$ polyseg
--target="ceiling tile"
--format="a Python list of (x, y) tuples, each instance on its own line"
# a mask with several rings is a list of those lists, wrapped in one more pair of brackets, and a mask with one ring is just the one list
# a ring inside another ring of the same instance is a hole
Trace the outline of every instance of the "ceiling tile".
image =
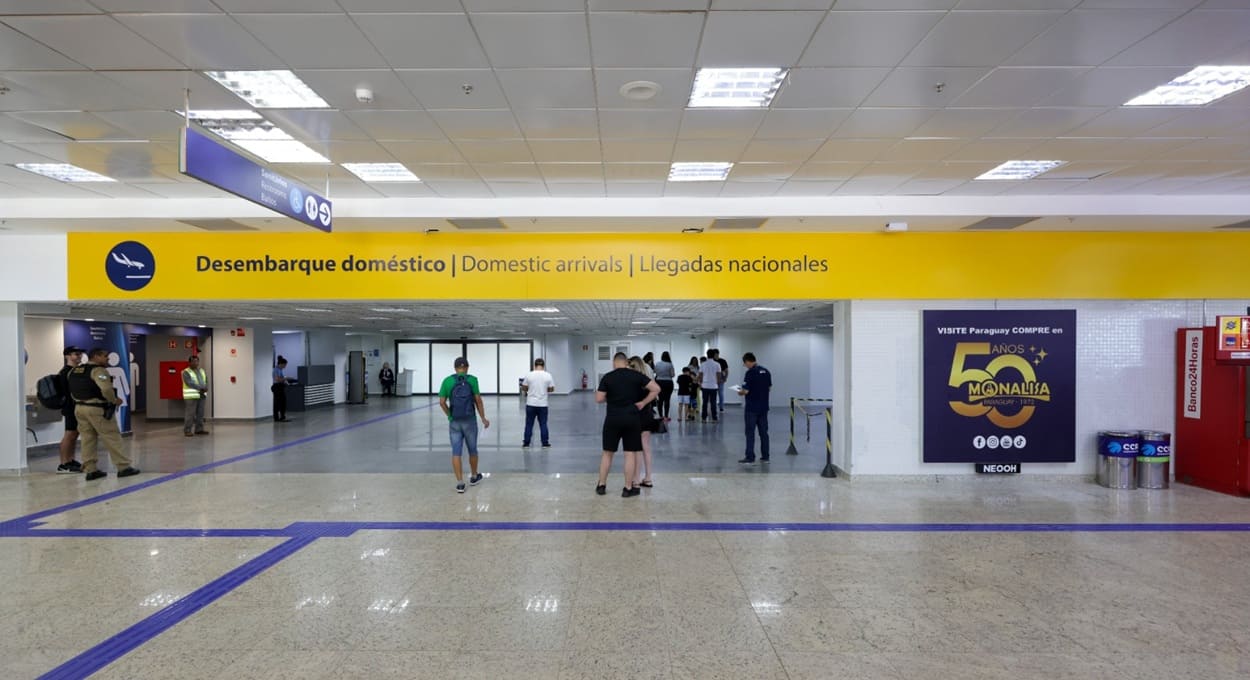
[(488, 181), (487, 183), (494, 196), (499, 197), (524, 197), (545, 196), (549, 195), (545, 185), (541, 182), (502, 182)]
[(370, 137), (341, 112), (329, 110), (266, 110), (266, 117), (296, 139), (325, 141), (336, 140), (366, 140)]
[(472, 22), (494, 68), (538, 68), (591, 67), (586, 19), (584, 13), (566, 13), (502, 14), (473, 14)]
[(528, 109), (516, 111), (515, 116), (525, 137), (529, 139), (584, 139), (599, 137), (599, 126), (596, 111), (592, 109)]
[(723, 187), (723, 182), (668, 182), (665, 187), (664, 195), (670, 197), (674, 196), (683, 197), (714, 197), (719, 195)]
[(575, 183), (557, 182), (547, 182), (547, 194), (556, 197), (601, 197), (606, 195), (605, 185), (601, 182), (579, 182)]
[(1179, 69), (1178, 75), (1198, 64), (1207, 63), (1244, 44), (1250, 34), (1250, 9), (1243, 5), (1242, 10), (1195, 10), (1179, 18), (1117, 55), (1108, 62), (1108, 66), (1171, 66)]
[(472, 163), (494, 163), (533, 162), (534, 159), (526, 142), (522, 139), (510, 140), (492, 139), (490, 140), (457, 140), (456, 145), (464, 157)]
[[(444, 70), (397, 70), (396, 73), (425, 109), (508, 109), (508, 102), (492, 71), (488, 69), (448, 69)], [(471, 86), (471, 91), (466, 94), (465, 85)]]
[(766, 112), (762, 110), (727, 110), (705, 109), (688, 109), (683, 116), (679, 137), (685, 139), (715, 139), (736, 138), (749, 139), (762, 121)]
[(824, 11), (829, 9), (834, 4), (834, 0), (711, 0), (711, 10), (767, 10), (771, 11), (788, 10), (817, 10)]
[(698, 66), (711, 67), (769, 66), (787, 67), (796, 63), (823, 16), (821, 12), (712, 12), (708, 14), (697, 58)]
[(471, 12), (503, 12), (523, 10), (528, 12), (549, 11), (581, 11), (585, 9), (585, 0), (464, 0), (464, 8)]
[(728, 179), (732, 181), (759, 181), (772, 180), (783, 181), (792, 177), (802, 166), (802, 162), (738, 162), (733, 166)]
[(689, 68), (693, 66), (705, 15), (694, 13), (636, 13), (609, 12), (590, 14), (590, 42), (594, 66), (599, 67), (646, 67)]
[(836, 11), (889, 10), (948, 10), (954, 8), (959, 0), (839, 0), (832, 9)]
[(773, 195), (798, 196), (828, 196), (837, 190), (844, 183), (838, 182), (810, 181), (801, 180), (789, 180)]
[(363, 14), (352, 18), (392, 68), (484, 68), (490, 65), (467, 16), (458, 14)]
[(915, 66), (997, 66), (1060, 18), (1061, 12), (952, 12), (942, 19), (909, 54), (903, 64)]
[[(595, 74), (598, 107), (602, 108), (683, 109), (689, 100), (695, 72), (690, 69), (609, 69), (597, 68)], [(642, 101), (628, 100), (619, 93), (622, 86), (633, 81), (651, 81), (662, 87), (660, 93), (650, 100)]]
[(0, 114), (0, 139), (9, 142), (62, 142), (66, 141), (62, 136), (34, 125), (29, 124), (13, 118), (9, 115)]
[(479, 181), (479, 176), (475, 168), (469, 164), (447, 163), (423, 163), (415, 161), (404, 164), (424, 182), (467, 181)]
[(1038, 140), (989, 139), (974, 141), (954, 152), (945, 159), (949, 162), (960, 161), (972, 161), (990, 162), (996, 165), (1006, 160), (1022, 158), (1027, 151), (1037, 145)]
[(126, 132), (131, 139), (144, 139), (177, 142), (185, 123), (183, 118), (170, 111), (123, 111), (121, 112), (102, 112), (94, 115), (110, 124)]
[(969, 140), (964, 139), (948, 140), (911, 140), (905, 139), (899, 141), (895, 146), (880, 155), (878, 159), (882, 161), (907, 161), (918, 162), (937, 161), (945, 159), (967, 144)]
[(1060, 20), (1018, 52), (1008, 58), (1004, 64), (1016, 66), (1098, 66), (1179, 16), (1179, 12), (1145, 10), (1125, 11), (1077, 10), (1063, 16)]
[(519, 163), (474, 163), (473, 168), (482, 179), (488, 182), (534, 182), (541, 183), (543, 179), (537, 165), (532, 162), (523, 162)]
[(755, 134), (755, 139), (811, 139), (828, 137), (851, 113), (852, 109), (775, 109), (769, 111)]
[(709, 5), (709, 0), (588, 0), (588, 10), (593, 11), (669, 11), (706, 10)]
[(895, 67), (945, 14), (941, 12), (833, 12), (823, 21), (798, 64), (807, 67)]
[(679, 140), (674, 146), (672, 162), (733, 162), (737, 160), (747, 145), (747, 140)]
[(41, 15), (64, 14), (96, 14), (101, 13), (99, 9), (86, 0), (0, 0), (0, 15), (23, 15), (34, 14)]
[(967, 179), (918, 179), (914, 178), (905, 182), (897, 187), (893, 193), (908, 196), (933, 196), (942, 195), (948, 191), (965, 183)]
[(602, 161), (602, 156), (599, 139), (577, 140), (564, 140), (538, 139), (529, 141), (530, 148), (536, 161), (543, 163), (578, 163), (591, 162), (598, 163)]
[(812, 161), (871, 161), (876, 159), (896, 143), (896, 139), (831, 139), (813, 154)]
[(799, 180), (817, 180), (831, 182), (842, 182), (850, 179), (855, 176), (867, 166), (866, 162), (807, 162), (793, 174), (792, 179)]
[(1113, 68), (1104, 67), (1091, 70), (1072, 83), (1043, 100), (1042, 106), (1117, 106), (1174, 78), (1178, 73), (1176, 69), (1162, 68)]
[(661, 197), (667, 182), (607, 182), (606, 187), (606, 195), (610, 197)]
[(769, 180), (735, 181), (730, 180), (722, 183), (721, 196), (746, 197), (764, 197), (776, 195), (788, 183), (784, 180)]
[(641, 181), (662, 182), (666, 181), (671, 167), (668, 162), (660, 163), (608, 163), (604, 165), (604, 177), (609, 182), (634, 182)]
[(1103, 113), (1103, 108), (1035, 108), (1023, 112), (1016, 117), (995, 128), (989, 136), (996, 137), (1033, 138), (1043, 138), (1059, 136), (1084, 124)]
[(1042, 176), (1048, 180), (1089, 180), (1125, 169), (1129, 165), (1125, 162), (1116, 163), (1112, 162), (1097, 162), (1079, 161), (1066, 164), (1046, 172)]
[(91, 4), (106, 12), (115, 13), (187, 13), (210, 14), (222, 13), (222, 9), (211, 0), (92, 0)]
[(23, 35), (10, 27), (0, 24), (0, 70), (17, 69), (79, 69), (80, 65), (51, 49)]
[(653, 110), (611, 110), (599, 109), (599, 122), (600, 136), (605, 139), (655, 139), (667, 137), (676, 137), (682, 124), (683, 110), (679, 109)]
[(989, 73), (991, 69), (979, 68), (921, 68), (901, 67), (893, 70), (864, 101), (862, 105), (868, 107), (941, 107), (949, 104)]
[(587, 69), (558, 69), (496, 70), (496, 75), (513, 110), (548, 108), (557, 109), (594, 108), (596, 104), (595, 88), (591, 70)]
[(878, 109), (860, 108), (850, 115), (835, 133), (836, 137), (850, 138), (901, 137), (909, 136), (934, 113), (934, 109), (896, 108), (886, 108)]
[(538, 165), (545, 179), (550, 182), (597, 182), (602, 183), (604, 179), (604, 169), (601, 163), (570, 163), (544, 162)]
[(166, 71), (158, 72), (136, 71), (102, 71), (97, 74), (110, 82), (110, 91), (116, 96), (125, 96), (129, 104), (118, 107), (103, 107), (110, 108), (152, 110), (158, 109), (171, 110), (181, 110), (185, 104), (184, 92), (190, 90), (192, 107), (199, 109), (235, 109), (248, 107), (243, 100), (217, 83), (195, 71)]
[(315, 148), (334, 163), (390, 163), (395, 161), (392, 155), (384, 149), (382, 145), (372, 141), (330, 141), (315, 143)]
[(850, 108), (859, 106), (863, 101), (889, 73), (891, 69), (881, 68), (850, 68), (842, 69), (820, 68), (800, 68), (791, 70), (773, 102), (772, 108)]
[(961, 10), (1069, 10), (1080, 4), (1084, 0), (960, 0), (954, 9)]
[[(4, 109), (8, 111), (32, 110), (45, 111), (79, 111), (120, 110), (137, 105), (131, 95), (105, 76), (94, 72), (36, 71), (15, 71), (3, 74), (3, 79), (13, 90), (4, 98)], [(177, 98), (182, 101), (181, 90)]]
[(920, 137), (940, 137), (973, 138), (987, 133), (1007, 119), (1019, 114), (1019, 110), (1007, 109), (947, 108), (938, 111), (923, 124), (914, 131), (913, 136)]
[(422, 141), (406, 142), (388, 141), (381, 145), (398, 160), (405, 163), (463, 163), (465, 159), (453, 143), (446, 141)]
[[(362, 69), (358, 70), (300, 70), (296, 74), (333, 108), (346, 111), (367, 110), (397, 110), (421, 108), (420, 104), (394, 72), (388, 69)], [(357, 87), (366, 87), (373, 92), (373, 101), (368, 103), (358, 102), (356, 94)]]
[(801, 162), (805, 161), (818, 149), (825, 143), (825, 139), (774, 140), (754, 140), (749, 143), (740, 158), (740, 162), (771, 163)]
[(495, 195), (486, 184), (479, 181), (439, 181), (439, 183), (429, 183), (430, 189), (446, 199), (472, 199), (489, 197)]
[(136, 14), (119, 16), (118, 20), (135, 32), (193, 69), (204, 70), (233, 69), (285, 69), (283, 62), (229, 16), (218, 14)]
[(111, 68), (157, 70), (182, 68), (183, 64), (132, 32), (112, 17), (105, 15), (65, 16), (15, 17), (4, 19), (11, 27), (91, 69), (107, 69)]
[[(1141, 134), (1153, 129), (1176, 117), (1178, 113), (1175, 109), (1159, 108), (1132, 108), (1122, 107), (1110, 110), (1080, 126), (1067, 132), (1065, 136), (1082, 137), (1129, 137)], [(1152, 136), (1169, 136), (1161, 134), (1152, 133)]]
[(1170, 156), (1178, 160), (1235, 160), (1250, 161), (1250, 142), (1246, 142), (1246, 136), (1233, 139), (1227, 138), (1201, 139), (1189, 143), (1170, 152)]
[(430, 112), (441, 129), (452, 139), (472, 139), (479, 140), (520, 138), (522, 134), (510, 110), (463, 110), (461, 111), (434, 111)]
[(260, 40), (292, 68), (378, 68), (387, 66), (386, 62), (347, 15), (316, 14), (242, 14), (235, 18), (246, 29)]
[(376, 184), (374, 188), (380, 193), (385, 196), (395, 198), (422, 198), (435, 196), (433, 191), (426, 183), (412, 183), (408, 182), (398, 183), (387, 182)]
[(230, 13), (247, 13), (251, 12), (260, 13), (303, 13), (310, 12), (339, 13), (344, 10), (333, 0), (213, 0), (218, 6)]
[(1081, 68), (1001, 68), (995, 69), (954, 101), (956, 107), (979, 107), (1020, 108), (1034, 105), (1061, 88), (1070, 84), (1087, 71)]
[(647, 140), (643, 139), (620, 141), (605, 139), (601, 143), (604, 160), (611, 163), (619, 162), (624, 163), (646, 163), (651, 162), (668, 164), (671, 159), (675, 142), (671, 139), (663, 140)]
[(73, 140), (125, 139), (134, 139), (133, 135), (90, 113), (64, 111), (66, 112), (32, 112), (12, 113), (12, 117), (35, 126), (50, 130)]

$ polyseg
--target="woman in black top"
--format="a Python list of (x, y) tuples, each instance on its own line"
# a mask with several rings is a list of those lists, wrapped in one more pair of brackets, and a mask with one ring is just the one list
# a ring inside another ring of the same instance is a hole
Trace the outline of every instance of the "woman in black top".
[(661, 355), (660, 361), (652, 366), (655, 372), (654, 377), (661, 390), (658, 402), (659, 416), (665, 421), (671, 421), (670, 414), (670, 403), (674, 388), (675, 370), (669, 352), (665, 351)]
[[(652, 487), (652, 457), (651, 434), (659, 431), (660, 422), (656, 416), (654, 408), (654, 401), (639, 411), (639, 416), (641, 425), (642, 459), (637, 471), (638, 476), (637, 486), (646, 487)], [(644, 359), (634, 356), (629, 359), (629, 367), (635, 371), (651, 379), (649, 368)]]

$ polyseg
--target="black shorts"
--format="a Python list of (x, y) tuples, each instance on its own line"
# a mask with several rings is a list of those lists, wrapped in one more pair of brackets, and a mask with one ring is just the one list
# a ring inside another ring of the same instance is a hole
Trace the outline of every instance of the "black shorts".
[(642, 430), (640, 418), (636, 415), (607, 415), (603, 425), (602, 435), (603, 451), (615, 452), (620, 444), (625, 451), (643, 451), (641, 435)]
[(72, 411), (68, 413), (63, 413), (64, 417), (64, 428), (66, 432), (72, 431), (76, 432), (78, 429), (78, 421), (75, 414)]

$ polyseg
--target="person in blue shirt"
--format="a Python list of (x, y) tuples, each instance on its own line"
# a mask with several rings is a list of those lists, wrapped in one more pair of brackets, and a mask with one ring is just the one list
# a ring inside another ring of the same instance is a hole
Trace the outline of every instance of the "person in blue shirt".
[(284, 372), (287, 365), (287, 360), (279, 354), (272, 375), (271, 391), (273, 395), (273, 417), (275, 422), (283, 422), (287, 421), (286, 413), (287, 409), (286, 389), (287, 381)]
[(745, 457), (737, 462), (746, 465), (754, 465), (756, 460), (754, 450), (755, 432), (758, 428), (760, 440), (760, 463), (769, 463), (768, 409), (769, 405), (769, 395), (772, 384), (770, 371), (758, 364), (753, 353), (748, 352), (742, 357), (746, 371), (743, 381), (737, 391), (739, 395), (744, 397), (744, 412), (746, 443)]

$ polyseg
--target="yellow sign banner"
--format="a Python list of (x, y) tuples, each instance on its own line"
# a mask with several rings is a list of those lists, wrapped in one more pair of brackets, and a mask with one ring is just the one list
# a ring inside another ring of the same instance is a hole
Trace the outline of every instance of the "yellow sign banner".
[(1250, 233), (1029, 233), (953, 233), (565, 234), (336, 233), (202, 234), (161, 233), (127, 234), (74, 233), (68, 236), (69, 297), (73, 300), (625, 300), (748, 299), (1140, 299), (1244, 297), (1250, 294), (1250, 281), (1242, 269), (1212, 265), (1250, 251)]

